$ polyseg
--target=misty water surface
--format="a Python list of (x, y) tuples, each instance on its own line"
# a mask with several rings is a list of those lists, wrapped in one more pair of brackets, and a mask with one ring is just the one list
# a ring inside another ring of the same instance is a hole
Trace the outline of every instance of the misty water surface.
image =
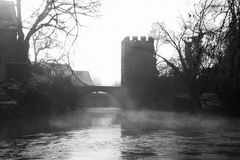
[(53, 159), (72, 160), (121, 160), (162, 159), (166, 160), (197, 159), (209, 160), (220, 159), (240, 159), (240, 128), (238, 119), (228, 119), (213, 117), (200, 116), (187, 114), (166, 112), (135, 111), (122, 111), (117, 108), (91, 108), (84, 111), (77, 111), (59, 116), (53, 116), (49, 118), (37, 118), (34, 120), (24, 120), (16, 122), (12, 122), (4, 126), (1, 126), (0, 141), (0, 159), (24, 160), (31, 159), (44, 159), (49, 160)]

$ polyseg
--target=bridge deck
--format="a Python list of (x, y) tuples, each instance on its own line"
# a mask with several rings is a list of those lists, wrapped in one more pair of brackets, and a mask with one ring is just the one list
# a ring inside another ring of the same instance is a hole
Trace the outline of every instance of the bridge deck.
[(122, 87), (120, 86), (80, 86), (82, 87), (78, 87), (80, 91), (87, 92), (95, 92), (100, 91), (110, 93), (117, 91), (120, 92), (120, 91)]
[(120, 86), (82, 86), (78, 88), (82, 88), (83, 90), (83, 88), (88, 89), (86, 88), (93, 89), (119, 89), (122, 87)]

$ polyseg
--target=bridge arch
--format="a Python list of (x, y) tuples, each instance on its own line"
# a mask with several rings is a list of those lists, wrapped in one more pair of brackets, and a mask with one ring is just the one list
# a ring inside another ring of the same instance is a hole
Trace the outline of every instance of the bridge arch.
[(88, 108), (97, 107), (118, 107), (118, 108), (120, 107), (120, 103), (118, 99), (113, 95), (109, 93), (100, 91), (96, 92), (92, 92), (88, 94), (87, 94), (83, 97), (82, 97), (81, 101), (81, 105), (84, 107)]
[[(104, 107), (105, 104), (106, 105), (111, 105), (115, 107), (121, 107), (122, 97), (123, 93), (122, 95), (121, 87), (115, 86), (86, 86), (84, 87), (79, 87), (79, 91), (80, 103), (83, 107), (90, 107), (94, 105), (98, 105)], [(105, 101), (106, 102), (101, 102), (101, 101)], [(108, 106), (105, 106), (106, 107)]]

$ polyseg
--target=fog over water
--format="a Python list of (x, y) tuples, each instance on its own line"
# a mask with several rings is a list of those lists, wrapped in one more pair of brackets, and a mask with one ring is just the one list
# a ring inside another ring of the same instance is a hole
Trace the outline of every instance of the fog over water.
[(103, 160), (147, 159), (167, 159), (171, 160), (180, 159), (236, 159), (240, 158), (240, 132), (239, 119), (233, 119), (180, 113), (153, 111), (123, 111), (118, 108), (89, 108), (82, 111), (74, 111), (67, 114), (43, 118), (37, 118), (34, 120), (24, 120), (10, 123), (1, 127), (0, 137), (0, 159), (56, 159), (73, 160), (77, 159), (90, 160), (98, 159)]

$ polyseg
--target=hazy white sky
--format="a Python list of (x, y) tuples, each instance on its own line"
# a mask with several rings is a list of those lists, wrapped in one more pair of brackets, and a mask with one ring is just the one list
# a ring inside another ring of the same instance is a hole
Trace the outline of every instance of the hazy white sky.
[[(151, 24), (157, 21), (166, 23), (167, 27), (175, 30), (178, 26), (177, 18), (181, 15), (186, 16), (192, 5), (193, 0), (100, 0), (101, 4), (100, 12), (101, 16), (98, 18), (94, 18), (87, 22), (81, 22), (87, 26), (87, 28), (83, 28), (78, 41), (78, 47), (75, 51), (75, 53), (72, 57), (73, 68), (76, 70), (89, 70), (92, 77), (98, 78), (105, 85), (111, 85), (116, 81), (120, 81), (120, 76), (121, 64), (120, 60), (121, 54), (121, 41), (127, 36), (136, 36), (147, 35), (151, 28)], [(170, 49), (169, 52), (164, 53), (171, 54), (171, 50)]]
[(85, 70), (89, 70), (92, 76), (98, 77), (103, 83), (108, 85), (114, 83), (114, 81), (120, 81), (120, 68), (121, 42), (125, 36), (146, 35), (149, 33), (151, 24), (156, 21), (163, 22), (170, 28), (174, 30), (178, 25), (177, 19), (182, 13), (183, 17), (191, 7), (190, 0), (101, 0), (102, 5), (101, 10), (101, 17), (93, 20), (89, 23), (87, 29), (82, 30), (82, 34), (79, 40), (79, 52), (75, 55), (74, 64), (74, 69)]

